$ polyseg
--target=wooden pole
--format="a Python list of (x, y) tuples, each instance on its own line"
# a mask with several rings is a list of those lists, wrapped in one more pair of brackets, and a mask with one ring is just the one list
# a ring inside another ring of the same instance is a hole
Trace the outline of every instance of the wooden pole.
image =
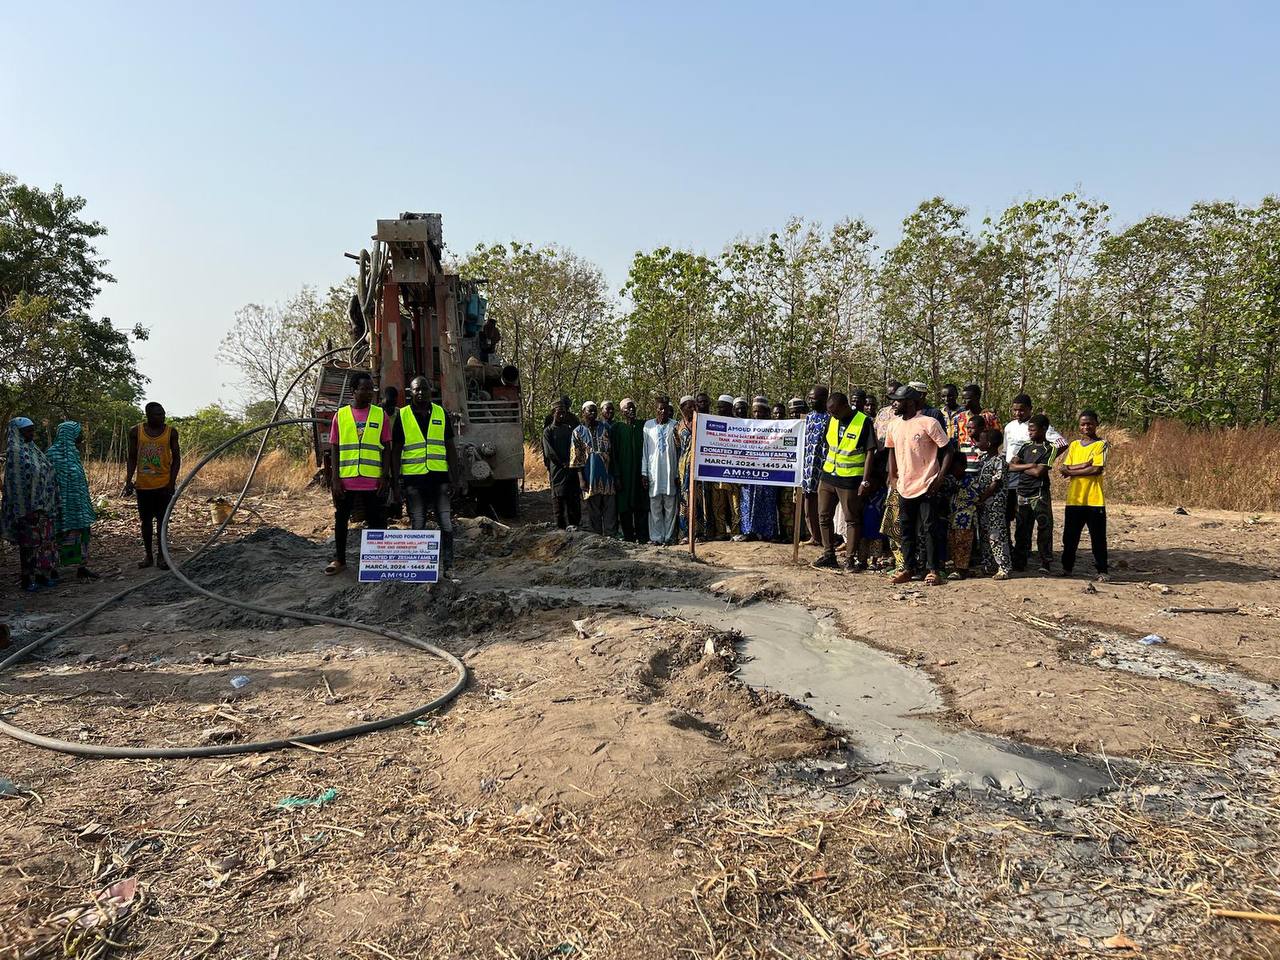
[(689, 491), (687, 507), (687, 520), (689, 539), (689, 550), (691, 558), (696, 559), (696, 549), (695, 545), (696, 537), (697, 498), (696, 461), (698, 424), (698, 413), (696, 408), (693, 415), (691, 434), (691, 447), (689, 462)]
[[(799, 564), (799, 550), (801, 539), (802, 510), (804, 503), (804, 489), (802, 484), (793, 488), (795, 500), (793, 532), (793, 563)], [(803, 454), (801, 454), (801, 468), (803, 468)]]

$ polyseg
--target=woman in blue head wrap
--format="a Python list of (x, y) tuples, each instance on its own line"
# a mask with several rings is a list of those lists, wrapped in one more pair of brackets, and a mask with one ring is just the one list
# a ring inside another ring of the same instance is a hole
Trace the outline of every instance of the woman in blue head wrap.
[(19, 547), (21, 585), (24, 590), (32, 591), (57, 583), (57, 555), (54, 537), (54, 525), (58, 510), (58, 493), (53, 467), (34, 441), (34, 424), (29, 418), (19, 417), (9, 421), (2, 502), (0, 506), (0, 536)]
[(56, 538), (62, 567), (77, 566), (77, 577), (83, 579), (98, 579), (97, 575), (87, 567), (87, 559), (92, 525), (97, 519), (91, 498), (79, 448), (83, 441), (83, 432), (80, 423), (67, 421), (58, 425), (54, 442), (47, 451), (47, 457), (54, 470), (59, 492), (60, 508), (55, 527)]

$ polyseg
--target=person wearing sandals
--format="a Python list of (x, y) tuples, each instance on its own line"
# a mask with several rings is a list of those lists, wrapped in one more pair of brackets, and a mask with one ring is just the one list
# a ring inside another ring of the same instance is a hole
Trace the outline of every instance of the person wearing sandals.
[(890, 580), (896, 585), (912, 580), (916, 568), (926, 568), (925, 585), (941, 585), (945, 548), (945, 528), (940, 521), (943, 515), (942, 492), (945, 479), (951, 470), (955, 449), (938, 419), (921, 412), (922, 393), (910, 385), (897, 388), (891, 396), (898, 418), (890, 422), (884, 445), (889, 449), (889, 483), (899, 493), (899, 522), (904, 566)]
[(66, 421), (58, 425), (54, 442), (47, 451), (47, 457), (54, 471), (59, 493), (59, 508), (55, 531), (62, 567), (77, 567), (76, 577), (83, 580), (96, 580), (100, 578), (87, 565), (92, 526), (97, 518), (91, 498), (79, 448), (83, 445), (83, 429), (78, 422)]
[(374, 392), (372, 376), (360, 371), (351, 378), (352, 402), (340, 409), (333, 419), (329, 437), (331, 452), (330, 484), (335, 510), (335, 555), (324, 571), (331, 576), (345, 569), (349, 518), (356, 501), (361, 502), (366, 529), (382, 529), (385, 525), (385, 498), (389, 487), (392, 426), (381, 407), (373, 404)]
[(29, 592), (57, 584), (57, 551), (54, 530), (59, 498), (54, 468), (35, 442), (35, 424), (28, 417), (17, 417), (9, 422), (8, 429), (2, 503), (0, 507), (0, 536), (19, 547), (20, 584)]
[[(865, 499), (862, 518), (862, 535), (858, 552), (861, 559), (874, 571), (882, 571), (893, 561), (888, 538), (882, 531), (887, 494), (887, 471), (888, 449), (877, 445), (868, 456), (866, 477), (869, 492)], [(874, 416), (874, 411), (868, 413), (864, 406), (863, 413), (869, 417)]]
[(952, 497), (948, 538), (948, 552), (953, 568), (947, 579), (959, 580), (963, 578), (970, 568), (973, 545), (978, 524), (978, 477), (981, 466), (981, 452), (978, 446), (978, 435), (986, 428), (981, 418), (967, 418), (962, 425), (956, 466), (960, 468), (960, 476)]
[(996, 568), (993, 580), (1009, 580), (1012, 566), (1009, 532), (1006, 516), (1005, 490), (1009, 471), (1003, 454), (1004, 434), (997, 428), (986, 428), (978, 433), (977, 446), (980, 453), (979, 469), (976, 488), (977, 494), (978, 545), (987, 566)]

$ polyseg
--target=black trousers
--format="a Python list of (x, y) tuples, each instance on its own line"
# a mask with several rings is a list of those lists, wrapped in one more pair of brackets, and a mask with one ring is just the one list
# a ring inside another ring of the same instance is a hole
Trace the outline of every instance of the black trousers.
[(1108, 572), (1108, 557), (1106, 537), (1106, 514), (1105, 507), (1083, 506), (1065, 506), (1062, 539), (1062, 559), (1063, 569), (1069, 573), (1073, 570), (1081, 533), (1087, 526), (1097, 573), (1103, 574)]
[(358, 501), (363, 509), (365, 528), (370, 529), (384, 529), (386, 524), (385, 504), (383, 498), (376, 490), (368, 491), (358, 491), (344, 490), (340, 498), (335, 501), (335, 558), (345, 564), (347, 551), (348, 525), (353, 505)]
[(946, 526), (941, 494), (925, 494), (915, 498), (899, 498), (899, 516), (901, 547), (905, 569), (914, 572), (923, 568), (930, 572), (942, 573), (945, 557)]
[(644, 506), (626, 510), (618, 510), (618, 519), (623, 539), (630, 542), (647, 543), (649, 539), (648, 523), (649, 507), (647, 492), (641, 491), (643, 495)]
[(1012, 561), (1014, 571), (1025, 571), (1030, 557), (1033, 528), (1041, 567), (1050, 567), (1053, 559), (1052, 552), (1053, 518), (1050, 498), (1046, 494), (1029, 498), (1022, 497), (1018, 499), (1014, 530)]
[(169, 487), (157, 489), (135, 489), (137, 504), (141, 522), (141, 528), (145, 553), (149, 558), (153, 553), (153, 523), (156, 537), (158, 540), (159, 527), (169, 503), (172, 491)]
[(581, 522), (581, 513), (582, 503), (580, 486), (575, 474), (571, 480), (565, 483), (560, 493), (553, 493), (553, 498), (557, 525), (560, 529), (564, 529), (568, 526), (579, 526)]

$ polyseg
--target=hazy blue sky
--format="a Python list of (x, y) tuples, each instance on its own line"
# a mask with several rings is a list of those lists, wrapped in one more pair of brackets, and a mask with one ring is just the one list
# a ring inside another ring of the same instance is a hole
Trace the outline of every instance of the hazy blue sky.
[(1081, 188), (1109, 203), (1122, 223), (1152, 211), (1181, 212), (1195, 199), (1232, 197), (1251, 202), (1280, 188), (1280, 5), (1273, 3), (633, 3), (549, 4), (425, 3), (5, 3), (0, 3), (0, 168), (41, 187), (59, 183), (89, 199), (88, 213), (111, 230), (102, 247), (117, 278), (97, 306), (122, 326), (141, 322), (153, 331), (140, 353), (153, 397), (178, 414), (217, 398), (236, 406), (242, 399), (213, 354), (238, 305), (284, 299), (304, 283), (326, 286), (348, 272), (341, 252), (360, 248), (379, 219), (410, 209), (443, 212), (446, 242), (459, 252), (482, 240), (556, 241), (599, 263), (616, 291), (634, 250), (669, 243), (714, 252), (733, 236), (776, 228), (792, 213), (824, 221), (862, 215), (891, 243), (902, 217), (922, 199), (939, 193), (983, 216), (1019, 198)]

